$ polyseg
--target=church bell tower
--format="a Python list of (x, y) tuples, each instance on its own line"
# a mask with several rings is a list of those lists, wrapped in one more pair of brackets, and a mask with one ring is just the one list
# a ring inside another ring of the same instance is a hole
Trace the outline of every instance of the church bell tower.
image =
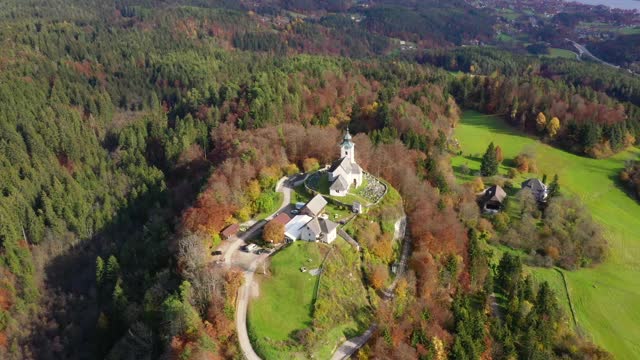
[(349, 132), (348, 127), (344, 136), (341, 145), (340, 143), (341, 153), (341, 158), (347, 157), (352, 161), (350, 162), (355, 162), (355, 145), (351, 140), (352, 138)]

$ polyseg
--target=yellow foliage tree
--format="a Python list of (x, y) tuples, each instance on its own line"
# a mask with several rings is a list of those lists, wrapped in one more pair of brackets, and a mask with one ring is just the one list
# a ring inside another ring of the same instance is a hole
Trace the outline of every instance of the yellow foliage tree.
[(472, 184), (472, 188), (475, 193), (477, 193), (484, 190), (485, 189), (485, 185), (481, 177), (477, 177), (473, 180)]
[(319, 169), (320, 165), (319, 166), (319, 161), (315, 158), (305, 158), (303, 162), (303, 168), (305, 172), (309, 172), (314, 171)]
[(536, 126), (539, 132), (540, 131), (544, 131), (547, 125), (547, 119), (544, 113), (542, 112), (541, 112), (537, 115), (536, 122)]
[(279, 243), (283, 242), (284, 238), (285, 227), (282, 223), (275, 221), (270, 221), (265, 225), (263, 233), (263, 239), (266, 241), (272, 241), (275, 243)]
[(260, 184), (257, 180), (254, 180), (250, 181), (247, 187), (246, 192), (247, 195), (251, 201), (252, 202), (256, 200), (261, 194), (261, 189)]
[(547, 126), (547, 131), (550, 137), (552, 137), (552, 138), (556, 136), (559, 130), (561, 125), (558, 117), (553, 117)]
[(297, 165), (293, 163), (289, 163), (288, 165), (283, 168), (284, 172), (289, 176), (300, 172), (300, 171)]

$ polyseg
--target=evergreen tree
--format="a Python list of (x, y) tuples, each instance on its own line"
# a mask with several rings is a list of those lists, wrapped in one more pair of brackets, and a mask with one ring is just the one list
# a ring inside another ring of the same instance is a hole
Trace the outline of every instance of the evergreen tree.
[(105, 272), (103, 259), (99, 256), (96, 259), (96, 284), (101, 285), (104, 279)]
[(489, 145), (482, 159), (481, 166), (481, 172), (482, 176), (493, 176), (498, 173), (498, 169), (499, 163), (497, 157), (496, 149), (492, 141)]
[(558, 175), (556, 174), (553, 179), (548, 189), (548, 196), (551, 198), (556, 196), (559, 195), (560, 188)]
[(117, 258), (113, 255), (111, 255), (108, 259), (107, 263), (106, 272), (106, 277), (110, 280), (115, 280), (118, 276), (120, 269), (120, 267)]

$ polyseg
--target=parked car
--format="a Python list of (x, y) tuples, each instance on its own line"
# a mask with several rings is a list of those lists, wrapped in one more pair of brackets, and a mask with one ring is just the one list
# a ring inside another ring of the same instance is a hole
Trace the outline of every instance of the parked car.
[(249, 252), (251, 252), (258, 248), (257, 245), (253, 244), (247, 244), (243, 248), (242, 247), (243, 251), (251, 253)]
[(301, 212), (297, 209), (292, 209), (290, 212), (291, 214), (296, 215), (300, 213)]
[(211, 254), (215, 256), (217, 256), (222, 255), (222, 251), (218, 250), (216, 250), (211, 253)]
[(267, 249), (260, 249), (256, 251), (256, 255), (257, 253), (258, 255), (271, 253), (271, 250)]

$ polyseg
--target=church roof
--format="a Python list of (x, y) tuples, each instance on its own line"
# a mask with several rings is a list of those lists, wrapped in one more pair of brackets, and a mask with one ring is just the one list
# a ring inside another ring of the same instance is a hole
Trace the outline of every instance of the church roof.
[(351, 161), (351, 159), (347, 157), (343, 157), (333, 162), (331, 167), (328, 170), (331, 174), (339, 168), (342, 167), (344, 171), (348, 174), (357, 174), (361, 172), (360, 166), (356, 163)]
[(345, 140), (351, 140), (352, 138), (350, 134), (348, 127), (346, 131), (346, 132), (343, 138)]
[(339, 191), (339, 192), (348, 190), (349, 186), (349, 184), (345, 178), (344, 176), (340, 175), (333, 183), (330, 187), (330, 189), (335, 191)]
[(349, 132), (348, 127), (344, 136), (342, 143), (341, 142), (340, 146), (345, 148), (350, 149), (354, 147), (354, 143), (351, 140), (352, 138)]

